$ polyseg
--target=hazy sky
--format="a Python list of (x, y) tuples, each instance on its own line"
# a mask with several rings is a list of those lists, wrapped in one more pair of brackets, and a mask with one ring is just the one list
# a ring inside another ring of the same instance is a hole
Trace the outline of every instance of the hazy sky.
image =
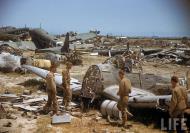
[(92, 29), (96, 29), (101, 31), (101, 33), (105, 34), (110, 33), (118, 35), (141, 36), (151, 36), (155, 35), (162, 36), (179, 36), (190, 35), (190, 27), (185, 15), (183, 8), (176, 0), (0, 0), (0, 26), (9, 26), (24, 27), (26, 23), (27, 27), (39, 27), (41, 22), (43, 28), (49, 32), (54, 34), (63, 33), (67, 31), (87, 32)]

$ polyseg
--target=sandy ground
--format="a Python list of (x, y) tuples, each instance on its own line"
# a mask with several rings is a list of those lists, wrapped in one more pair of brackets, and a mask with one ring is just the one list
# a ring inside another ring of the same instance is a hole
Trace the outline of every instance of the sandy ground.
[[(89, 116), (82, 117), (80, 118), (74, 117), (71, 122), (72, 123), (57, 125), (50, 125), (51, 120), (49, 116), (42, 116), (42, 117), (38, 119), (38, 128), (37, 132), (55, 132), (53, 133), (60, 132), (64, 132), (73, 133), (77, 132), (84, 133), (119, 133), (121, 132), (126, 133), (124, 132), (131, 133), (135, 133), (148, 132), (160, 133), (161, 131), (158, 129), (154, 129), (153, 125), (146, 126), (139, 122), (135, 122), (131, 120), (127, 122), (129, 123), (128, 124), (134, 125), (129, 129), (124, 129), (120, 127), (117, 125), (109, 125), (111, 124), (107, 122), (106, 119), (102, 119), (98, 120), (95, 119), (95, 115), (91, 115)], [(90, 114), (97, 114), (97, 111), (91, 111), (87, 113)]]
[(145, 62), (143, 66), (143, 72), (146, 73), (150, 73), (162, 76), (171, 77), (173, 74), (174, 76), (174, 72), (178, 77), (184, 77), (186, 76), (186, 72), (190, 69), (190, 66), (186, 66), (174, 64), (160, 64), (149, 62)]
[[(97, 121), (97, 114), (99, 114), (98, 110), (92, 110), (86, 114), (82, 114), (85, 116), (79, 118), (74, 116), (71, 123), (67, 124), (55, 125), (51, 125), (51, 117), (48, 115), (40, 115), (35, 119), (29, 119), (20, 115), (24, 112), (13, 110), (14, 114), (17, 118), (16, 120), (8, 119), (0, 119), (0, 128), (1, 128), (0, 132), (7, 131), (16, 133), (23, 132), (31, 132), (44, 133), (42, 132), (51, 133), (57, 133), (68, 132), (73, 133), (75, 132), (88, 133), (92, 132), (97, 133), (107, 133), (111, 132), (116, 133), (124, 132), (131, 133), (140, 133), (145, 132), (160, 133), (164, 132), (159, 129), (161, 128), (155, 128), (155, 123), (148, 122), (149, 124), (139, 121), (135, 119), (131, 119), (127, 122), (133, 126), (129, 129), (125, 130), (117, 125), (110, 125), (106, 120), (102, 118)], [(6, 90), (10, 92), (18, 95), (22, 93), (26, 89), (32, 90), (33, 94), (37, 93), (38, 86), (27, 86), (17, 85), (19, 84), (29, 80), (29, 79), (33, 79), (37, 77), (36, 75), (32, 74), (27, 74), (23, 75), (14, 73), (7, 73), (9, 74), (0, 73), (0, 94), (4, 93)], [(153, 73), (158, 75), (167, 76), (171, 76), (175, 72), (180, 76), (185, 76), (186, 71), (190, 68), (185, 66), (181, 66), (173, 64), (161, 64), (163, 65), (148, 62), (144, 62), (143, 67), (143, 73)], [(83, 66), (74, 66), (71, 71), (71, 76), (78, 79), (82, 81), (84, 75), (89, 66), (94, 64), (101, 63), (108, 57), (103, 57), (89, 56), (83, 55)], [(9, 122), (13, 123), (11, 127), (2, 126)], [(63, 67), (62, 65), (57, 69), (58, 73), (61, 73), (61, 68)]]

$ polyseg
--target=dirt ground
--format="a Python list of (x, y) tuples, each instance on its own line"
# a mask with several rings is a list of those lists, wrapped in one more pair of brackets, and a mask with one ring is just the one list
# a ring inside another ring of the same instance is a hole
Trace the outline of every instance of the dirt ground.
[[(71, 123), (66, 124), (54, 125), (51, 124), (51, 115), (39, 115), (38, 114), (36, 118), (22, 117), (23, 111), (18, 110), (16, 109), (12, 109), (9, 105), (6, 109), (6, 111), (11, 112), (18, 118), (16, 119), (0, 119), (0, 133), (8, 131), (9, 132), (19, 133), (22, 132), (51, 133), (63, 133), (67, 132), (72, 133), (76, 132), (87, 133), (93, 132), (96, 133), (118, 133), (122, 132), (133, 133), (141, 133), (145, 132), (160, 133), (165, 132), (160, 130), (160, 128), (156, 127), (154, 122), (145, 122), (139, 121), (134, 118), (129, 119), (128, 124), (130, 124), (133, 126), (129, 129), (124, 129), (116, 125), (112, 125), (107, 122), (104, 118), (97, 119), (99, 114), (100, 114), (98, 110), (91, 110), (90, 112), (82, 114), (82, 117), (73, 117)], [(37, 78), (37, 76), (33, 74), (29, 73), (23, 75), (15, 73), (4, 73), (0, 72), (0, 94), (2, 94), (6, 91), (19, 95), (25, 90), (27, 89), (32, 91), (32, 95), (35, 95), (37, 93), (39, 85), (26, 86), (20, 85), (26, 81)], [(179, 76), (183, 77), (188, 69), (190, 68), (186, 66), (182, 66), (174, 64), (158, 64), (150, 62), (143, 62), (143, 73), (151, 73), (163, 76), (171, 76), (175, 72)], [(95, 56), (83, 55), (83, 66), (74, 66), (71, 71), (71, 76), (78, 79), (82, 81), (83, 77), (89, 66), (94, 64), (101, 63), (108, 57), (99, 57)], [(61, 73), (62, 64), (58, 69), (58, 73)], [(11, 126), (8, 128), (6, 124), (11, 121)]]

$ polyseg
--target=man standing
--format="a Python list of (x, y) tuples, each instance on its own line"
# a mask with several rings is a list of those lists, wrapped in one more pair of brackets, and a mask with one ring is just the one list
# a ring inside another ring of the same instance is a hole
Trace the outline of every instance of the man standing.
[(66, 66), (63, 70), (62, 73), (62, 78), (63, 92), (63, 104), (66, 106), (64, 107), (68, 107), (72, 99), (72, 90), (70, 88), (70, 70), (72, 67), (72, 63), (68, 62), (67, 61)]
[(181, 131), (182, 130), (181, 127), (183, 123), (181, 123), (181, 119), (184, 118), (184, 111), (187, 107), (188, 105), (188, 101), (187, 92), (185, 88), (179, 85), (179, 80), (177, 76), (173, 76), (171, 79), (172, 91), (172, 96), (169, 108), (169, 113), (171, 117), (172, 118), (176, 118), (180, 120), (179, 125), (180, 126), (175, 127), (175, 125), (173, 125), (174, 130), (175, 129), (177, 128), (178, 131)]
[(53, 104), (53, 115), (58, 113), (58, 105), (56, 95), (57, 91), (56, 93), (56, 85), (54, 77), (54, 73), (56, 72), (56, 65), (54, 65), (52, 64), (50, 68), (50, 72), (47, 74), (46, 78), (47, 90), (48, 96), (48, 100), (46, 104), (43, 108), (43, 110), (47, 112), (47, 110), (48, 112)]
[(118, 96), (119, 94), (120, 98), (117, 105), (118, 109), (121, 111), (122, 115), (122, 126), (125, 126), (125, 123), (127, 119), (127, 116), (126, 107), (128, 103), (129, 93), (131, 93), (131, 83), (129, 79), (125, 78), (125, 72), (122, 70), (120, 70), (118, 74), (119, 74), (120, 81), (119, 86), (119, 90), (117, 94)]

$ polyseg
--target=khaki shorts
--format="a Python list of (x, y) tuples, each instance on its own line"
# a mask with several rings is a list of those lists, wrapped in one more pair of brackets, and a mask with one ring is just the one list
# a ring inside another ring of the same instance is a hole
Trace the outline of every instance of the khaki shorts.
[(120, 111), (124, 110), (128, 103), (128, 96), (124, 96), (123, 98), (118, 101), (117, 107)]

